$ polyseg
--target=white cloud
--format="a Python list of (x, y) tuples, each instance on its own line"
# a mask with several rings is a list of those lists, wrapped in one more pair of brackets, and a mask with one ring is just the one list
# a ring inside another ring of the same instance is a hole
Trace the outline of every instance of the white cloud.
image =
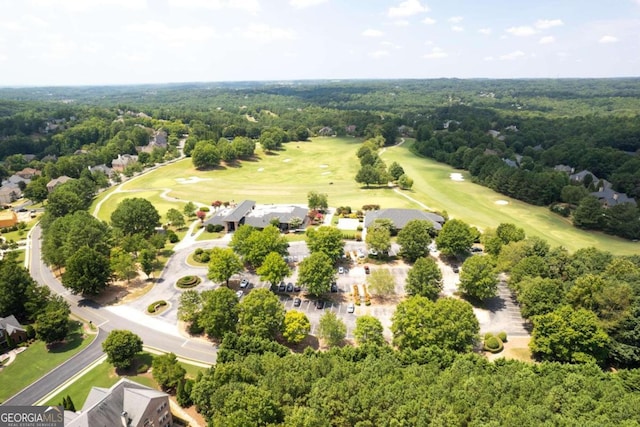
[(536, 28), (541, 29), (548, 29), (553, 27), (565, 25), (561, 19), (554, 19), (552, 20), (540, 20), (536, 21), (535, 26)]
[(368, 29), (362, 32), (362, 34), (363, 36), (368, 37), (380, 37), (384, 35), (385, 34), (381, 31), (373, 29)]
[(258, 0), (168, 0), (168, 4), (172, 7), (190, 9), (208, 9), (212, 10), (231, 9), (239, 9), (254, 14), (261, 10)]
[(378, 59), (385, 57), (389, 55), (389, 52), (385, 50), (376, 50), (378, 51), (371, 52), (369, 55), (371, 58)]
[(539, 39), (539, 44), (551, 44), (555, 42), (555, 38), (552, 36), (545, 36)]
[(284, 40), (291, 40), (295, 39), (295, 33), (293, 30), (284, 28), (272, 27), (265, 24), (250, 24), (247, 29), (243, 30), (242, 34), (244, 38), (260, 43), (267, 43)]
[(400, 27), (406, 27), (410, 25), (409, 21), (405, 20), (397, 20), (393, 22), (393, 25)]
[(492, 56), (486, 56), (482, 59), (485, 61), (493, 61), (494, 59), (494, 57)]
[(437, 21), (434, 19), (429, 17), (425, 17), (421, 22), (428, 25), (432, 25), (436, 23)]
[(449, 22), (453, 24), (456, 24), (461, 22), (464, 18), (461, 16), (453, 16), (448, 19), (448, 23)]
[(519, 50), (503, 55), (500, 56), (499, 59), (504, 60), (514, 60), (525, 56), (524, 52), (523, 52)]
[(599, 43), (603, 44), (614, 43), (618, 41), (618, 38), (614, 36), (608, 35), (604, 35), (599, 39)]
[(537, 32), (536, 31), (535, 29), (529, 26), (519, 26), (515, 27), (507, 28), (506, 32), (518, 37), (524, 37), (533, 35)]
[(290, 0), (289, 3), (292, 7), (300, 9), (318, 5), (326, 2), (328, 0)]
[(425, 60), (426, 59), (440, 59), (448, 57), (448, 54), (441, 49), (442, 48), (434, 47), (430, 53), (424, 55)]
[(395, 49), (400, 49), (403, 47), (401, 46), (396, 44), (388, 41), (382, 41), (380, 44), (381, 46), (388, 47)]
[(419, 0), (407, 0), (402, 2), (396, 7), (390, 7), (388, 11), (388, 16), (392, 18), (399, 17), (406, 17), (426, 12), (430, 10), (428, 6), (421, 4)]
[(424, 44), (427, 46), (431, 46), (435, 43), (431, 40), (426, 40)]
[(205, 26), (190, 26), (170, 27), (164, 23), (156, 21), (148, 21), (144, 23), (129, 25), (128, 31), (144, 34), (152, 38), (157, 38), (165, 42), (175, 46), (190, 42), (201, 42), (213, 38), (215, 35), (213, 28)]
[(451, 30), (455, 32), (462, 32), (464, 31), (464, 27), (455, 25), (451, 27)]
[(139, 10), (147, 8), (147, 0), (93, 0), (89, 1), (83, 0), (31, 0), (30, 3), (38, 9), (46, 8), (59, 9), (71, 12), (83, 12), (101, 7), (110, 7), (116, 9), (130, 9)]
[(484, 35), (488, 35), (492, 33), (492, 29), (490, 28), (482, 28), (478, 30), (479, 33)]

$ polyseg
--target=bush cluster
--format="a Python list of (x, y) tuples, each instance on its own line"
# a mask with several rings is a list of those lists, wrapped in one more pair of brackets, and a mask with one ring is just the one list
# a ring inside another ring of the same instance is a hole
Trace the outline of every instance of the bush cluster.
[(201, 283), (201, 279), (197, 276), (193, 276), (189, 275), (191, 276), (184, 276), (177, 280), (176, 285), (180, 288), (191, 288), (196, 286)]
[(207, 249), (203, 250), (202, 248), (199, 248), (194, 251), (193, 257), (194, 261), (201, 263), (208, 263), (210, 260), (210, 255), (211, 251)]
[(367, 204), (362, 206), (362, 211), (380, 210), (380, 205), (376, 204)]
[(148, 306), (147, 311), (152, 314), (157, 312), (159, 308), (166, 306), (167, 302), (163, 300), (159, 300), (152, 303)]
[(502, 351), (504, 347), (504, 342), (506, 342), (507, 336), (506, 332), (501, 332), (496, 335), (489, 333), (485, 334), (484, 338), (484, 342), (483, 346), (484, 350), (493, 353), (498, 353)]

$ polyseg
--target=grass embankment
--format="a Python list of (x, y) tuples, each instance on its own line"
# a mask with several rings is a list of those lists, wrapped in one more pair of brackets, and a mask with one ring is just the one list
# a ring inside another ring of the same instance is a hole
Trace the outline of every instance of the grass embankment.
[[(99, 387), (108, 388), (112, 386), (122, 378), (126, 378), (154, 389), (161, 389), (150, 373), (126, 375), (118, 375), (112, 365), (105, 361), (99, 364), (72, 383), (66, 388), (59, 393), (50, 398), (44, 405), (56, 405), (62, 402), (63, 397), (70, 396), (77, 410), (82, 407), (92, 387)], [(207, 369), (200, 367), (185, 363), (179, 362), (187, 372), (187, 377), (195, 379), (198, 373)], [(144, 363), (151, 367), (153, 357), (150, 353), (143, 353), (136, 358), (136, 364)]]
[[(354, 178), (359, 168), (356, 152), (362, 140), (352, 138), (315, 138), (308, 142), (294, 142), (285, 144), (283, 150), (270, 155), (258, 151), (255, 160), (243, 161), (232, 167), (221, 167), (206, 171), (195, 170), (188, 158), (150, 172), (122, 185), (122, 190), (131, 192), (113, 194), (112, 198), (103, 204), (99, 214), (100, 219), (108, 219), (118, 202), (127, 197), (144, 197), (154, 203), (163, 215), (170, 207), (182, 208), (182, 202), (173, 202), (160, 198), (161, 193), (170, 188), (169, 197), (208, 204), (215, 200), (240, 202), (245, 199), (252, 199), (259, 203), (293, 203), (306, 204), (308, 191), (316, 191), (327, 194), (331, 206), (350, 206), (357, 209), (366, 204), (378, 203), (381, 207), (420, 208), (419, 205), (386, 187), (365, 189), (355, 182)], [(554, 246), (561, 245), (572, 251), (585, 247), (593, 246), (619, 254), (632, 254), (640, 251), (640, 245), (600, 233), (585, 232), (573, 227), (568, 220), (550, 212), (546, 207), (535, 207), (507, 197), (470, 181), (467, 173), (416, 155), (409, 150), (413, 142), (409, 140), (404, 145), (386, 148), (381, 156), (387, 164), (397, 161), (415, 182), (412, 190), (403, 193), (435, 210), (446, 211), (452, 217), (461, 219), (482, 229), (494, 227), (504, 222), (510, 222), (524, 228), (528, 235), (540, 236)], [(467, 180), (460, 182), (450, 180), (450, 173), (462, 173)], [(506, 205), (495, 204), (500, 200), (508, 201)]]
[(70, 358), (84, 348), (94, 339), (95, 335), (84, 336), (81, 322), (71, 320), (72, 326), (65, 343), (54, 346), (51, 350), (47, 350), (45, 343), (41, 341), (36, 341), (16, 357), (15, 361), (4, 368), (0, 373), (0, 404), (12, 396)]

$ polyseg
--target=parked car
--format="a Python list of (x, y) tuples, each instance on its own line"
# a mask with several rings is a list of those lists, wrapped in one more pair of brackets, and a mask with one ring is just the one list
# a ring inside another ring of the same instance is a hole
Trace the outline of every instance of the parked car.
[(368, 265), (365, 265), (364, 268), (365, 274), (370, 274), (370, 269)]
[(320, 301), (317, 301), (315, 305), (316, 307), (316, 309), (323, 309), (325, 304), (324, 301), (318, 300)]
[(236, 292), (236, 296), (239, 298), (241, 298), (244, 294), (245, 293), (241, 290), (239, 290)]
[(453, 272), (455, 273), (459, 273), (459, 268), (456, 264), (456, 266), (453, 266)]
[(338, 269), (338, 274), (344, 274), (345, 270), (344, 267), (340, 266)]
[(295, 299), (294, 297), (293, 306), (295, 307), (299, 307), (301, 304), (301, 299), (297, 297)]
[(286, 286), (286, 292), (293, 292), (294, 290), (294, 286), (292, 282), (289, 282)]
[(338, 292), (338, 287), (336, 282), (332, 282), (334, 283), (331, 283), (331, 287), (330, 288), (331, 292)]
[(294, 292), (299, 292), (301, 291), (301, 287), (297, 284), (295, 284), (294, 287)]
[(479, 247), (472, 247), (470, 252), (477, 253), (483, 252), (483, 249)]
[(278, 287), (278, 291), (281, 292), (285, 292), (286, 288), (286, 286), (284, 282), (281, 282)]
[(245, 278), (244, 277), (241, 281), (240, 286), (241, 289), (247, 288), (249, 285), (249, 281)]
[(347, 307), (347, 313), (354, 313), (355, 309), (355, 304), (353, 303), (349, 303)]

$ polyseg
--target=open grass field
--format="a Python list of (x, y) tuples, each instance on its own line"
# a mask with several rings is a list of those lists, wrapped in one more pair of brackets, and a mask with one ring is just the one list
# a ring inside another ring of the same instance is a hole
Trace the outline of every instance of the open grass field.
[[(362, 140), (351, 138), (315, 138), (308, 142), (294, 142), (285, 144), (283, 150), (269, 156), (259, 151), (255, 160), (242, 162), (234, 167), (221, 167), (207, 171), (197, 171), (188, 158), (140, 176), (123, 184), (120, 192), (109, 196), (113, 189), (102, 194), (96, 202), (105, 197), (110, 197), (101, 207), (98, 217), (107, 220), (119, 201), (127, 197), (145, 197), (157, 206), (163, 216), (170, 207), (182, 208), (182, 202), (164, 200), (159, 194), (170, 188), (168, 197), (208, 204), (215, 200), (225, 201), (251, 199), (261, 203), (297, 203), (306, 204), (308, 192), (312, 190), (328, 194), (329, 204), (335, 207), (348, 205), (355, 208), (374, 203), (383, 207), (420, 208), (419, 205), (388, 188), (363, 188), (353, 180), (360, 166), (356, 154)], [(415, 181), (413, 189), (405, 194), (435, 210), (445, 211), (452, 217), (461, 219), (482, 229), (496, 226), (503, 222), (510, 222), (524, 228), (528, 235), (536, 235), (545, 239), (553, 246), (562, 245), (571, 251), (584, 247), (594, 246), (618, 254), (631, 254), (640, 252), (640, 244), (597, 233), (589, 233), (573, 228), (568, 220), (552, 213), (546, 207), (535, 207), (507, 197), (469, 181), (466, 173), (428, 159), (415, 156), (410, 150), (411, 140), (402, 145), (388, 148), (380, 156), (389, 164), (396, 160)], [(450, 173), (462, 173), (467, 179), (461, 182), (450, 180)], [(506, 205), (495, 204), (501, 200), (507, 201)]]
[(94, 335), (84, 337), (81, 323), (76, 321), (71, 321), (73, 325), (67, 338), (67, 342), (61, 345), (56, 346), (48, 351), (43, 341), (36, 341), (16, 357), (16, 360), (4, 368), (0, 373), (0, 404), (4, 401), (77, 353), (85, 347), (94, 339)]

